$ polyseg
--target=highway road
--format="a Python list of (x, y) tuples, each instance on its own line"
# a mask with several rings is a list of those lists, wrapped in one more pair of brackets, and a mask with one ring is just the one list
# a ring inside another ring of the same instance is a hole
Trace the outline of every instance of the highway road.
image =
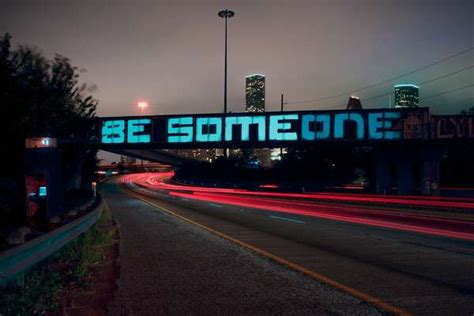
[[(344, 194), (253, 192), (243, 190), (196, 187), (168, 182), (171, 173), (127, 175), (121, 178), (121, 189), (111, 182), (104, 195), (122, 229), (121, 262), (126, 263), (129, 257), (145, 262), (149, 259), (139, 257), (138, 252), (160, 253), (166, 258), (171, 251), (173, 260), (165, 260), (167, 266), (186, 261), (193, 267), (193, 261), (185, 260), (189, 247), (155, 248), (154, 240), (146, 237), (145, 228), (154, 231), (162, 229), (163, 223), (171, 220), (181, 224), (180, 228), (211, 234), (215, 243), (230, 241), (222, 251), (235, 251), (253, 256), (254, 263), (263, 258), (268, 266), (259, 266), (260, 273), (248, 286), (254, 294), (272, 290), (271, 301), (277, 298), (282, 310), (275, 309), (275, 304), (249, 304), (247, 296), (235, 299), (245, 306), (261, 306), (258, 310), (239, 309), (229, 302), (222, 305), (237, 313), (261, 313), (266, 314), (283, 313), (306, 314), (329, 313), (343, 314), (376, 313), (368, 306), (375, 306), (379, 311), (397, 314), (408, 313), (419, 315), (471, 315), (474, 311), (474, 200), (467, 198), (436, 198), (388, 197)], [(269, 282), (262, 274), (268, 269), (275, 269), (287, 277), (292, 270), (298, 271), (298, 284), (292, 282), (292, 294), (308, 288), (305, 282), (320, 287), (313, 292), (301, 294), (298, 303), (286, 293), (275, 292), (275, 288), (287, 288), (278, 284), (269, 284), (263, 290), (260, 284)], [(123, 266), (118, 295), (112, 306), (114, 311), (130, 310), (131, 298), (126, 299), (130, 288), (139, 286), (140, 269), (131, 271)], [(212, 259), (214, 254), (205, 254), (202, 264), (218, 270), (233, 263), (238, 256), (226, 253), (221, 261)], [(330, 299), (337, 303), (349, 297), (369, 304), (342, 303), (328, 306)], [(184, 269), (178, 273), (185, 278), (193, 275), (195, 269)], [(312, 294), (313, 306), (303, 299)], [(164, 238), (172, 245), (175, 235)], [(158, 270), (164, 268), (159, 262), (153, 262)], [(322, 295), (329, 295), (329, 300), (318, 300)], [(189, 303), (195, 311), (200, 305), (196, 303)], [(142, 236), (141, 243), (132, 240), (137, 236)], [(240, 264), (233, 267), (238, 275)], [(338, 292), (339, 297), (333, 299), (334, 291)], [(145, 217), (147, 222), (137, 226)], [(143, 211), (144, 206), (154, 212)], [(184, 231), (180, 236), (192, 234)], [(226, 293), (224, 282), (221, 289)], [(222, 309), (212, 311), (222, 313)], [(249, 280), (238, 280), (245, 283)]]

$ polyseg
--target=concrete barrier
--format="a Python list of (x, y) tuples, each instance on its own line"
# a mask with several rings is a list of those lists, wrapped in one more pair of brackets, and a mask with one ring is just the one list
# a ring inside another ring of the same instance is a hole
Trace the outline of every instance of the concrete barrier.
[(22, 245), (8, 250), (4, 252), (0, 253), (0, 285), (3, 285), (10, 281), (33, 265), (39, 262), (58, 250), (71, 241), (86, 231), (97, 222), (101, 216), (104, 206), (103, 199), (94, 210), (67, 224), (58, 228), (47, 234), (37, 238), (33, 239)]

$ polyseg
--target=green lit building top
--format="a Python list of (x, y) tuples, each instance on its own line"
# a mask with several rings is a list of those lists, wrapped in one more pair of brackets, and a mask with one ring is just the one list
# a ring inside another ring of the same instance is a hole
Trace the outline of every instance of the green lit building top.
[(245, 77), (246, 81), (246, 105), (245, 112), (265, 112), (265, 76), (260, 74), (254, 74)]
[(419, 103), (419, 87), (413, 84), (399, 84), (394, 86), (395, 92), (395, 107), (418, 107)]

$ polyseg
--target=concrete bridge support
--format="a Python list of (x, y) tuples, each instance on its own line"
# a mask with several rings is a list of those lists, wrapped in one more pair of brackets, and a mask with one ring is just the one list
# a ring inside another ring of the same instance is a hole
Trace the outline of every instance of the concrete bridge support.
[(44, 223), (53, 217), (63, 215), (63, 202), (64, 196), (62, 166), (60, 153), (56, 146), (56, 139), (42, 137), (44, 138), (35, 138), (27, 139), (24, 159), (25, 167), (26, 201), (27, 217), (27, 221)]
[(416, 176), (415, 163), (411, 161), (409, 155), (403, 154), (399, 161), (394, 162), (396, 168), (397, 176), (397, 193), (402, 195), (406, 195), (415, 194), (416, 192), (417, 181)]
[(375, 189), (376, 193), (383, 194), (390, 194), (392, 191), (392, 181), (391, 166), (390, 162), (382, 158), (383, 154), (382, 155), (378, 154), (375, 163)]
[(377, 194), (388, 194), (392, 193), (394, 187), (396, 187), (396, 193), (403, 195), (415, 194), (432, 195), (439, 195), (439, 167), (444, 151), (442, 146), (433, 145), (429, 146), (421, 146), (414, 144), (413, 145), (385, 146), (379, 146), (374, 149), (373, 154), (374, 176), (374, 189)]
[(446, 149), (441, 146), (432, 145), (424, 148), (421, 153), (422, 166), (422, 170), (421, 177), (422, 175), (421, 192), (424, 195), (432, 195), (436, 196), (439, 195), (440, 177), (440, 163), (446, 151)]

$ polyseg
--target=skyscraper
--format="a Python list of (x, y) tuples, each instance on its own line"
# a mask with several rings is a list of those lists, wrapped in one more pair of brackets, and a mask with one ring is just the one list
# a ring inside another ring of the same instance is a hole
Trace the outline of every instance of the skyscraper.
[(402, 107), (418, 107), (419, 101), (419, 87), (413, 84), (399, 84), (394, 86), (395, 90), (395, 107), (399, 108)]
[(245, 77), (246, 81), (246, 105), (245, 112), (265, 112), (265, 76), (260, 74), (253, 74)]

